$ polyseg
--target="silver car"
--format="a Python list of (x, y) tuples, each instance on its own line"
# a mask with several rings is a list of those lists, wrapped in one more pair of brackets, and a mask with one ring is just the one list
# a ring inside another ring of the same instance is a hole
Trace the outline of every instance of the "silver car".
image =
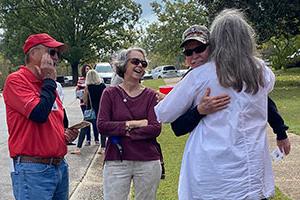
[(157, 67), (152, 70), (152, 75), (153, 79), (164, 78), (169, 78), (178, 77), (179, 75), (179, 74), (176, 68), (174, 67), (176, 66), (168, 65), (164, 65), (166, 66), (161, 66)]
[(105, 62), (103, 63), (97, 63), (95, 66), (95, 70), (98, 72), (100, 79), (101, 77), (106, 85), (110, 85), (111, 84), (111, 80), (113, 75), (113, 70), (110, 64)]

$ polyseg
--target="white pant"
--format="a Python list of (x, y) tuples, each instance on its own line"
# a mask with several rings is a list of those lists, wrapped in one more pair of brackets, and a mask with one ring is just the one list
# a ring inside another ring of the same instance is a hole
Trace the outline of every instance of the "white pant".
[(136, 200), (156, 200), (156, 192), (160, 181), (161, 173), (161, 169), (160, 160), (150, 161), (124, 161), (106, 161), (104, 165), (103, 175), (104, 179), (104, 200), (127, 200), (130, 189), (131, 182), (132, 178), (133, 180), (135, 195)]

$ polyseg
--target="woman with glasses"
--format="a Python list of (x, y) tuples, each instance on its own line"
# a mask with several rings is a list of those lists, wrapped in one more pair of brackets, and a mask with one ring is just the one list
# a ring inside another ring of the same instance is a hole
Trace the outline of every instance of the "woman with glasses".
[[(226, 92), (230, 97), (230, 103), (228, 107), (204, 117), (191, 133), (185, 147), (180, 174), (178, 191), (179, 199), (255, 199), (259, 200), (271, 197), (274, 193), (274, 183), (266, 133), (267, 121), (267, 97), (274, 85), (275, 78), (272, 72), (257, 55), (253, 29), (238, 10), (223, 10), (215, 19), (212, 24), (210, 42), (211, 60), (205, 64), (192, 70), (155, 108), (159, 122), (172, 122), (191, 107), (196, 105), (205, 93), (206, 88), (211, 88), (212, 95), (218, 95)], [(196, 54), (196, 46), (190, 46), (191, 51)], [(202, 57), (198, 57), (200, 62)]]
[(161, 131), (161, 125), (156, 119), (154, 111), (154, 107), (157, 103), (156, 92), (143, 86), (140, 81), (144, 74), (148, 64), (146, 60), (146, 54), (144, 50), (140, 48), (130, 48), (119, 52), (115, 64), (117, 74), (125, 80), (117, 86), (110, 87), (105, 89), (101, 98), (97, 124), (99, 132), (109, 136), (106, 146), (104, 168), (103, 172), (104, 176), (104, 200), (127, 200), (130, 189), (131, 182), (133, 182), (136, 200), (152, 200), (156, 199), (156, 193), (161, 177), (160, 152), (159, 152), (156, 140)]

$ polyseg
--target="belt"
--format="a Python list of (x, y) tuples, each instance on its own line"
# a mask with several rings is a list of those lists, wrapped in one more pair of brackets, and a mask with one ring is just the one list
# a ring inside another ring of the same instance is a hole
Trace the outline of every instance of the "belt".
[(14, 157), (13, 160), (17, 162), (24, 163), (39, 163), (43, 164), (52, 165), (58, 166), (64, 158), (63, 157), (61, 158), (54, 157), (50, 158), (35, 157), (29, 156), (16, 156), (18, 157)]

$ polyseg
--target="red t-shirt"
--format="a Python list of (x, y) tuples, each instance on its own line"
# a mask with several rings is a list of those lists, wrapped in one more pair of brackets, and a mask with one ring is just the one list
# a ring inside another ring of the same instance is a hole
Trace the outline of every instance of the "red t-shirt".
[(21, 66), (19, 70), (9, 75), (6, 80), (3, 93), (4, 99), (6, 106), (6, 113), (9, 137), (8, 141), (10, 156), (14, 157), (18, 155), (24, 155), (42, 157), (63, 157), (67, 152), (67, 147), (65, 143), (63, 120), (63, 113), (62, 104), (57, 95), (55, 102), (46, 122), (44, 123), (38, 123), (29, 119), (30, 114), (40, 100), (40, 94), (42, 83), (27, 67)]

